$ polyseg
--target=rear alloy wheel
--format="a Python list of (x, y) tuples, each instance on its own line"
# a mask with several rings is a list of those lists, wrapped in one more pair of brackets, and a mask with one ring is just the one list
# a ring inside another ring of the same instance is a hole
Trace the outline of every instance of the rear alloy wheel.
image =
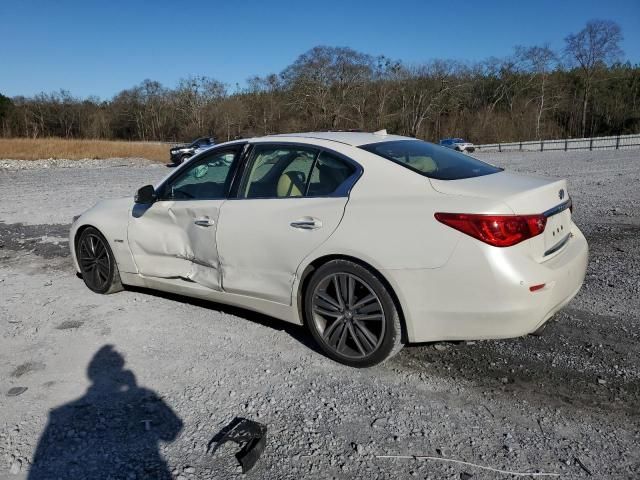
[(97, 293), (105, 294), (114, 293), (123, 289), (120, 278), (116, 262), (108, 243), (100, 232), (91, 226), (82, 231), (77, 246), (76, 251), (78, 263), (80, 267), (83, 280), (88, 288)]
[(384, 284), (368, 270), (360, 265), (344, 260), (334, 260), (320, 267), (314, 274), (306, 291), (305, 306), (306, 320), (312, 334), (322, 349), (328, 356), (337, 361), (353, 367), (368, 367), (382, 362), (394, 355), (402, 348), (400, 320), (393, 300)]

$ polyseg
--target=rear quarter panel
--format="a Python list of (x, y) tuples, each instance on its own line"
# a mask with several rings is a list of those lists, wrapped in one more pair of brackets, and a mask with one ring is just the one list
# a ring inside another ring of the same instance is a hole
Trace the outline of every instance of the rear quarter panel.
[[(332, 236), (303, 261), (298, 270), (298, 282), (309, 264), (322, 257), (336, 255), (353, 257), (368, 264), (375, 269), (389, 282), (401, 305), (409, 332), (409, 339), (413, 336), (412, 300), (417, 292), (424, 290), (424, 296), (430, 287), (424, 276), (434, 274), (448, 262), (463, 234), (435, 220), (435, 212), (456, 212), (510, 214), (511, 210), (506, 204), (491, 199), (442, 194), (433, 189), (428, 178), (360, 149), (342, 152), (363, 165), (364, 174), (352, 189), (342, 221)], [(422, 280), (420, 285), (407, 285), (396, 280), (399, 278), (413, 278)], [(294, 293), (299, 287), (299, 283), (295, 284)]]
[(440, 211), (478, 213), (512, 213), (505, 204), (489, 199), (481, 199), (441, 194), (433, 189), (428, 178), (363, 150), (355, 149), (349, 155), (364, 166), (364, 174), (351, 191), (343, 219), (334, 234), (313, 254), (314, 258), (324, 255), (337, 254), (351, 255), (364, 261), (379, 269), (428, 269), (439, 268), (447, 262), (461, 234), (435, 220), (434, 214)]

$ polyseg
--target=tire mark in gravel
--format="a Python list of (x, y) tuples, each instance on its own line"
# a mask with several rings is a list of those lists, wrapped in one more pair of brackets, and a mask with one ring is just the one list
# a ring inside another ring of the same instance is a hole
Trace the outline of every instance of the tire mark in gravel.
[(45, 364), (38, 362), (27, 362), (20, 365), (13, 370), (10, 376), (14, 378), (19, 378), (30, 373), (43, 370), (45, 369)]
[(77, 329), (81, 327), (84, 323), (83, 321), (75, 320), (68, 320), (63, 322), (56, 327), (56, 329), (61, 330)]
[(70, 230), (70, 224), (34, 225), (26, 225), (21, 223), (7, 224), (0, 221), (0, 251), (5, 250), (20, 252), (29, 252), (46, 259), (69, 256), (69, 247), (67, 238)]
[(590, 225), (583, 230), (589, 245), (589, 262), (584, 286), (579, 295), (589, 295), (593, 298), (604, 297), (616, 301), (625, 306), (626, 313), (640, 323), (640, 303), (637, 298), (640, 291), (640, 282), (637, 277), (640, 266), (640, 225), (624, 223), (599, 223)]
[[(598, 385), (598, 375), (588, 370), (582, 371), (573, 365), (581, 360), (586, 363), (593, 362), (595, 356), (603, 355), (604, 349), (582, 342), (570, 347), (568, 363), (559, 348), (564, 338), (539, 339), (525, 338), (511, 341), (482, 342), (472, 345), (451, 346), (442, 352), (425, 346), (408, 347), (390, 362), (404, 370), (440, 377), (444, 379), (468, 381), (474, 390), (491, 392), (489, 396), (495, 401), (510, 402), (513, 397), (526, 398), (529, 403), (541, 407), (558, 407), (581, 408), (605, 416), (611, 417), (611, 421), (624, 422), (624, 417), (640, 420), (640, 381), (631, 375), (617, 377), (606, 375), (607, 385)], [(566, 328), (572, 331), (578, 327), (574, 325)], [(610, 352), (609, 357), (617, 357), (616, 352)], [(558, 335), (555, 331), (545, 335)]]

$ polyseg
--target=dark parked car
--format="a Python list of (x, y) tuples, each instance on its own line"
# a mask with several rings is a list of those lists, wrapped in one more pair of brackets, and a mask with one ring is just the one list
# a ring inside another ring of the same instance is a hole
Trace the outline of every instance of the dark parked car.
[(210, 148), (211, 146), (215, 145), (215, 141), (213, 137), (201, 137), (188, 144), (176, 145), (170, 149), (170, 161), (176, 165), (180, 164), (195, 154), (204, 149)]

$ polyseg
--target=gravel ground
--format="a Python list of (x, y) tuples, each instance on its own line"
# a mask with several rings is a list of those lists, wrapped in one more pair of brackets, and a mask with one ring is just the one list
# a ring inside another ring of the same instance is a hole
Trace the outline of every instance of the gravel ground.
[[(142, 290), (129, 290), (109, 297), (92, 294), (72, 271), (65, 237), (71, 218), (104, 197), (130, 195), (140, 185), (157, 181), (169, 171), (165, 166), (132, 160), (31, 162), (0, 161), (0, 448), (0, 478), (211, 478), (391, 478), (468, 479), (513, 478), (505, 474), (441, 460), (454, 459), (508, 471), (558, 473), (563, 478), (640, 478), (640, 151), (484, 154), (480, 157), (514, 170), (568, 178), (577, 221), (589, 240), (591, 255), (585, 288), (540, 336), (498, 341), (429, 344), (407, 347), (386, 365), (356, 371), (332, 362), (317, 352), (304, 329), (239, 309)], [(209, 441), (236, 416), (253, 419), (268, 425), (268, 444), (256, 467), (245, 476), (238, 471), (231, 447), (207, 454)], [(389, 459), (375, 455), (423, 455), (441, 459)], [(36, 467), (50, 461), (57, 474)]]

